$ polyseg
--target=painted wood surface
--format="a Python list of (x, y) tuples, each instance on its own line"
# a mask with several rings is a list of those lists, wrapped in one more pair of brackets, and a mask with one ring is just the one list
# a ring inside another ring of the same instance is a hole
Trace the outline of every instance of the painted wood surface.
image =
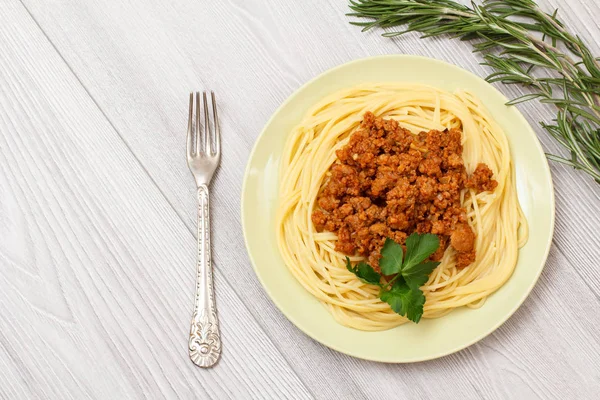
[[(348, 23), (346, 1), (333, 0), (281, 1), (274, 0), (182, 1), (173, 0), (77, 1), (0, 0), (0, 301), (0, 398), (103, 398), (215, 398), (329, 398), (592, 399), (600, 392), (600, 245), (600, 186), (579, 172), (551, 163), (556, 192), (557, 220), (553, 246), (545, 269), (534, 291), (515, 315), (492, 335), (462, 352), (434, 361), (409, 365), (387, 365), (359, 360), (335, 352), (311, 340), (292, 325), (270, 301), (253, 272), (244, 247), (239, 214), (242, 176), (252, 145), (270, 115), (298, 86), (329, 68), (354, 59), (379, 54), (419, 54), (448, 61), (483, 76), (488, 72), (467, 44), (443, 38), (420, 40), (414, 35), (392, 40), (380, 37), (378, 31), (365, 34)], [(196, 191), (183, 156), (188, 91), (213, 88), (219, 97), (224, 153), (212, 192), (216, 286), (224, 346), (222, 361), (212, 370), (199, 370), (188, 360), (186, 348), (194, 286)], [(540, 6), (549, 11), (558, 6), (563, 20), (591, 43), (594, 54), (600, 54), (599, 2), (591, 0), (539, 0)], [(537, 124), (552, 119), (553, 110), (536, 102), (519, 106), (535, 129), (546, 151), (560, 151)], [(520, 88), (498, 86), (508, 97), (520, 94)]]

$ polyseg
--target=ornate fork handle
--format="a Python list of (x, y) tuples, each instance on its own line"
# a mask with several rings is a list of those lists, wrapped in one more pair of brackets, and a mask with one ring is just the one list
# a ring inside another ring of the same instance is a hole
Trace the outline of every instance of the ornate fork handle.
[(194, 308), (190, 331), (189, 344), (189, 354), (192, 361), (199, 367), (212, 367), (217, 361), (221, 352), (221, 344), (218, 320), (213, 289), (213, 277), (211, 261), (209, 206), (209, 191), (207, 185), (200, 185), (197, 192), (198, 202), (198, 249), (197, 272), (196, 290)]

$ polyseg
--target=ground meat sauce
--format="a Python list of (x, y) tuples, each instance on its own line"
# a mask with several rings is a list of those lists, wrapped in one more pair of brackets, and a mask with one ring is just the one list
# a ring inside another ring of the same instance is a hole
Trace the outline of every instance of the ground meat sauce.
[(432, 256), (432, 260), (440, 260), (449, 244), (457, 251), (457, 266), (461, 268), (471, 264), (475, 258), (474, 242), (475, 234), (467, 222), (465, 209), (460, 205), (460, 192), (465, 188), (474, 188), (477, 192), (494, 190), (498, 183), (492, 179), (493, 172), (484, 164), (479, 164), (471, 176), (467, 176), (462, 157), (461, 132), (455, 129), (443, 131), (434, 130), (414, 135), (399, 126), (397, 121), (378, 118), (367, 111), (359, 128), (351, 137), (348, 144), (336, 152), (337, 160), (329, 170), (329, 177), (317, 199), (317, 205), (311, 217), (317, 231), (329, 231), (337, 233), (336, 250), (348, 255), (358, 254), (367, 257), (370, 264), (378, 271), (381, 248), (388, 237), (403, 245), (407, 236), (414, 232), (439, 235), (440, 247)]

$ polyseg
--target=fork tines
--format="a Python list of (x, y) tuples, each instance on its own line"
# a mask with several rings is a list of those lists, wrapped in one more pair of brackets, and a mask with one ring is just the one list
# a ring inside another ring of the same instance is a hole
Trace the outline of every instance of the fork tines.
[(211, 119), (209, 115), (209, 109), (207, 95), (207, 91), (202, 91), (202, 98), (204, 113), (204, 128), (203, 130), (200, 121), (201, 119), (200, 92), (195, 92), (195, 117), (194, 114), (194, 92), (190, 93), (188, 129), (187, 140), (187, 152), (189, 157), (202, 156), (218, 156), (220, 152), (220, 132), (215, 95), (211, 90), (212, 115), (212, 127), (211, 124)]

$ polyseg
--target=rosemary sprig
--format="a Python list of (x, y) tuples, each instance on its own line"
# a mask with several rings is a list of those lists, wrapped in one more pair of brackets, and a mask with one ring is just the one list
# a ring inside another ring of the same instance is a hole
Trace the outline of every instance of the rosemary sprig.
[(371, 19), (371, 21), (354, 21), (350, 23), (363, 27), (363, 31), (378, 26), (382, 28), (404, 26), (404, 30), (384, 33), (385, 37), (393, 37), (414, 31), (422, 33), (422, 37), (431, 37), (446, 34), (462, 40), (479, 39), (473, 43), (474, 51), (483, 53), (484, 64), (495, 70), (486, 79), (490, 82), (501, 82), (505, 84), (520, 84), (530, 88), (531, 92), (510, 101), (511, 105), (535, 99), (558, 107), (557, 116), (551, 124), (541, 123), (542, 127), (570, 152), (570, 158), (547, 153), (548, 158), (584, 171), (600, 183), (600, 62), (579, 37), (569, 32), (557, 17), (557, 10), (552, 14), (544, 13), (533, 0), (486, 0), (481, 4), (471, 3), (471, 8), (451, 0), (350, 0), (350, 16)]

